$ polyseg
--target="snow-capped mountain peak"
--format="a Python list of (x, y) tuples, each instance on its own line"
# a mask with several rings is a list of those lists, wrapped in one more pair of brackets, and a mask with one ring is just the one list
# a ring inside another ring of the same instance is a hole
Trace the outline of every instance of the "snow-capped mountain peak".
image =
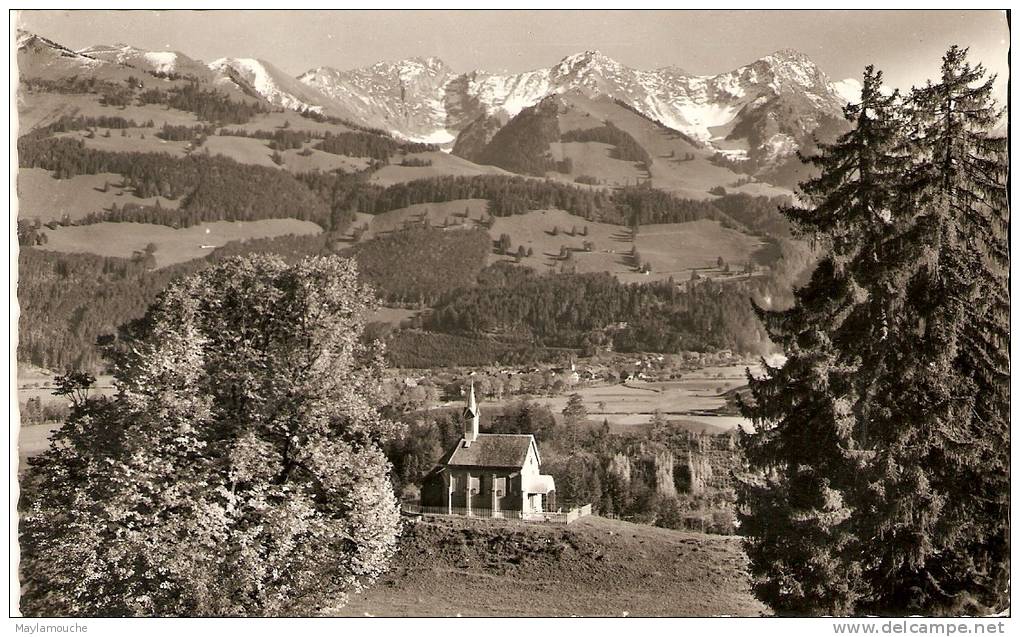
[(22, 29), (17, 29), (16, 42), (18, 50), (41, 49), (47, 49), (55, 51), (66, 57), (88, 57), (88, 56), (68, 48), (53, 41), (32, 32)]
[(426, 71), (437, 73), (448, 73), (452, 71), (445, 62), (440, 58), (433, 56), (414, 56), (416, 57), (407, 58), (396, 63), (397, 67), (412, 69), (420, 69)]
[(116, 43), (111, 45), (95, 45), (78, 50), (78, 54), (91, 58), (107, 62), (135, 67), (148, 72), (167, 75), (182, 72), (194, 72), (202, 67), (199, 63), (176, 51), (148, 51), (123, 43)]
[(813, 67), (816, 66), (810, 57), (798, 50), (791, 48), (783, 48), (761, 58), (774, 63), (783, 64), (796, 64)]
[(18, 49), (22, 49), (26, 47), (35, 39), (39, 37), (33, 33), (19, 28), (16, 32), (16, 45)]
[(145, 59), (155, 68), (159, 71), (166, 73), (172, 72), (177, 69), (178, 53), (171, 51), (150, 51), (143, 54)]
[(760, 75), (759, 79), (764, 79), (776, 92), (809, 90), (818, 93), (831, 93), (830, 81), (811, 59), (804, 54), (792, 49), (782, 49), (766, 56), (742, 68)]
[(83, 48), (78, 50), (77, 53), (86, 55), (90, 54), (123, 51), (141, 51), (124, 43), (114, 43), (116, 44), (108, 45), (98, 44)]
[[(510, 118), (549, 95), (573, 91), (620, 100), (642, 113), (708, 144), (716, 134), (713, 129), (730, 124), (746, 106), (757, 108), (764, 102), (782, 95), (795, 101), (803, 98), (814, 108), (836, 116), (844, 103), (829, 80), (807, 55), (791, 49), (782, 49), (733, 71), (712, 76), (694, 76), (675, 66), (649, 71), (629, 68), (597, 50), (587, 50), (564, 57), (551, 67), (518, 73), (490, 73), (479, 70), (457, 75), (437, 58), (414, 58), (346, 71), (322, 67), (303, 74), (299, 79), (378, 125), (405, 137), (420, 139), (453, 134), (481, 116), (498, 114)], [(814, 117), (808, 112), (802, 125), (811, 125)]]
[(257, 85), (267, 90), (271, 89), (271, 83), (268, 77), (268, 72), (262, 62), (255, 58), (231, 58), (225, 57), (214, 60), (207, 65), (212, 71), (222, 71), (229, 68), (247, 73), (253, 78), (258, 78), (264, 80)]
[(563, 58), (553, 69), (574, 69), (580, 67), (589, 67), (620, 66), (617, 62), (604, 54), (600, 51), (595, 49), (569, 55)]
[(313, 91), (265, 60), (253, 58), (220, 58), (209, 63), (208, 68), (220, 76), (218, 82), (232, 82), (247, 90), (253, 91), (274, 105), (295, 110), (311, 110), (321, 112), (324, 108), (321, 95), (314, 94)]
[(854, 78), (846, 78), (832, 83), (833, 90), (843, 99), (848, 103), (855, 103), (859, 101), (863, 87), (860, 81)]
[(18, 29), (16, 33), (16, 41), (19, 57), (22, 53), (29, 54), (38, 54), (41, 59), (55, 60), (60, 59), (61, 63), (90, 68), (103, 64), (104, 61), (93, 56), (77, 52), (65, 46), (26, 30)]
[(397, 135), (411, 140), (438, 143), (451, 143), (457, 134), (447, 129), (447, 113), (444, 103), (446, 87), (457, 76), (442, 59), (429, 56), (382, 62), (366, 67), (346, 71), (326, 66), (313, 69), (298, 77), (299, 81), (323, 94), (369, 125), (391, 131)]
[[(518, 73), (454, 72), (442, 59), (432, 56), (412, 57), (345, 71), (321, 66), (295, 78), (262, 59), (243, 57), (222, 58), (205, 65), (174, 51), (146, 51), (124, 44), (94, 46), (74, 52), (26, 33), (19, 33), (18, 46), (33, 46), (83, 65), (113, 63), (136, 67), (160, 75), (196, 75), (235, 88), (284, 108), (332, 114), (415, 141), (450, 143), (473, 122), (485, 118), (504, 122), (551, 95), (575, 92), (595, 98), (609, 98), (681, 132), (705, 146), (725, 149), (728, 157), (768, 157), (770, 162), (794, 151), (797, 144), (827, 119), (839, 119), (843, 105), (860, 93), (855, 81), (831, 82), (808, 56), (793, 49), (782, 49), (729, 72), (712, 75), (693, 75), (674, 65), (650, 71), (631, 68), (594, 49), (565, 56), (552, 66)], [(733, 149), (733, 139), (754, 140), (755, 148)]]

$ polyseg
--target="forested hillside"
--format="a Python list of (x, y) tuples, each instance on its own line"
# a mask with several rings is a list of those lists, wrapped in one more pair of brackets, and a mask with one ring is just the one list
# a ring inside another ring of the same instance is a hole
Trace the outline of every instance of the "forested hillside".
[(611, 157), (626, 161), (640, 162), (646, 166), (652, 163), (652, 159), (648, 153), (633, 137), (610, 122), (606, 122), (602, 127), (583, 129), (577, 129), (565, 132), (561, 136), (561, 141), (568, 142), (599, 142), (609, 144), (614, 147), (610, 152)]
[(95, 345), (98, 337), (115, 334), (118, 326), (141, 315), (162, 289), (174, 278), (202, 267), (205, 263), (191, 263), (171, 268), (150, 271), (140, 259), (135, 261), (84, 254), (58, 254), (22, 247), (19, 258), (18, 298), (21, 314), (19, 325), (18, 359), (47, 369), (62, 370), (70, 368), (95, 369), (101, 367), (101, 357)]
[(553, 274), (539, 275), (519, 267), (498, 265), (484, 272), (477, 286), (459, 290), (443, 299), (425, 321), (425, 327), (437, 331), (471, 334), (498, 334), (511, 336), (549, 346), (579, 348), (590, 352), (593, 348), (610, 346), (619, 351), (646, 351), (669, 352), (729, 349), (740, 351), (763, 351), (765, 340), (749, 302), (778, 292), (769, 282), (752, 280), (741, 284), (703, 281), (684, 292), (673, 282), (624, 285), (609, 274)]
[[(788, 292), (775, 273), (722, 284), (705, 281), (685, 291), (686, 281), (623, 285), (610, 275), (538, 274), (501, 266), (484, 270), (494, 255), (513, 260), (505, 244), (517, 238), (493, 235), (493, 220), (541, 210), (561, 210), (587, 221), (622, 226), (601, 248), (604, 259), (613, 260), (617, 242), (636, 236), (643, 226), (715, 219), (728, 229), (760, 237), (759, 244), (774, 246), (774, 237), (789, 236), (788, 225), (773, 211), (781, 200), (730, 194), (708, 199), (689, 199), (645, 185), (593, 186), (543, 178), (558, 168), (547, 151), (553, 142), (608, 145), (612, 160), (650, 164), (656, 161), (633, 135), (603, 116), (600, 125), (560, 130), (559, 118), (584, 116), (570, 100), (551, 96), (508, 120), (494, 119), (475, 158), (518, 174), (446, 174), (414, 154), (438, 150), (434, 145), (397, 139), (376, 127), (302, 107), (289, 111), (269, 104), (243, 85), (209, 81), (209, 75), (156, 74), (105, 65), (102, 77), (61, 72), (28, 77), (21, 87), (33, 108), (49, 108), (18, 141), (19, 167), (38, 170), (37, 192), (48, 178), (62, 185), (64, 206), (96, 206), (66, 214), (47, 212), (44, 220), (19, 219), (19, 238), (24, 246), (19, 294), (22, 308), (20, 358), (46, 368), (98, 367), (97, 340), (138, 315), (170, 279), (231, 255), (271, 252), (289, 257), (342, 252), (358, 259), (363, 279), (373, 285), (384, 302), (426, 310), (417, 319), (387, 335), (393, 363), (418, 366), (432, 357), (450, 364), (541, 360), (558, 348), (612, 347), (626, 351), (730, 348), (758, 352), (765, 344), (754, 324), (749, 298), (782, 302)], [(296, 219), (314, 222), (325, 231), (321, 236), (281, 237), (200, 247), (208, 257), (154, 271), (154, 243), (127, 260), (29, 249), (54, 247), (47, 234), (62, 224), (88, 225), (103, 222), (104, 243), (118, 242), (116, 225), (147, 223), (182, 229), (212, 222), (247, 222), (267, 219)], [(486, 200), (481, 219), (454, 219), (455, 224), (400, 223), (391, 231), (367, 233), (363, 214), (377, 215), (417, 205)], [(312, 155), (354, 158), (345, 168), (320, 169)], [(103, 176), (91, 197), (71, 197), (85, 176)], [(374, 183), (374, 175), (389, 165), (408, 172), (397, 182)], [(549, 249), (537, 245), (534, 258), (522, 244), (514, 252), (536, 266)], [(35, 199), (37, 211), (50, 202), (45, 193)], [(79, 105), (65, 110), (61, 99)]]
[(357, 259), (361, 275), (374, 286), (380, 297), (385, 301), (417, 303), (421, 308), (435, 303), (441, 296), (455, 289), (472, 286), (493, 246), (488, 233), (482, 230), (445, 231), (437, 228), (411, 228), (356, 245), (344, 253)]
[(326, 227), (332, 227), (328, 209), (307, 187), (287, 172), (259, 166), (245, 165), (220, 156), (212, 157), (199, 153), (183, 158), (176, 158), (164, 153), (119, 153), (87, 148), (82, 141), (64, 138), (40, 138), (34, 135), (19, 139), (19, 158), (21, 167), (50, 169), (59, 180), (83, 174), (114, 173), (124, 176), (124, 186), (132, 188), (139, 197), (157, 196), (182, 200), (179, 209), (136, 206), (117, 207), (115, 203), (108, 211), (97, 211), (84, 221), (130, 221), (183, 227), (216, 220), (241, 221), (289, 217), (316, 222)]
[(515, 118), (497, 132), (477, 156), (477, 163), (494, 165), (519, 174), (542, 176), (547, 172), (556, 168), (555, 163), (548, 153), (549, 144), (559, 140), (560, 134), (556, 116), (559, 107), (554, 97), (541, 102), (533, 107), (525, 109)]

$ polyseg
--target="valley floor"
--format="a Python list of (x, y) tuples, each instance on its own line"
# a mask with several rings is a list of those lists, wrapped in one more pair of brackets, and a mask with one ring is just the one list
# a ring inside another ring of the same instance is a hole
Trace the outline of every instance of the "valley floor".
[(674, 531), (598, 517), (583, 518), (568, 526), (457, 518), (431, 517), (406, 526), (390, 571), (368, 590), (353, 597), (342, 613), (348, 616), (716, 616), (760, 616), (769, 612), (750, 593), (745, 557), (738, 538)]

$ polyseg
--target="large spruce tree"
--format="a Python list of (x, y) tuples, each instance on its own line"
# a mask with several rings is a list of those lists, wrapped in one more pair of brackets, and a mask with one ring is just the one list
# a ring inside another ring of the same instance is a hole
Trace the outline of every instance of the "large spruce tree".
[(822, 170), (820, 176), (802, 185), (802, 198), (814, 205), (810, 208), (785, 210), (802, 234), (825, 242), (828, 249), (808, 283), (796, 293), (795, 306), (785, 312), (760, 313), (772, 339), (783, 346), (788, 358), (783, 367), (768, 369), (768, 377), (750, 382), (756, 406), (747, 411), (759, 432), (744, 439), (748, 459), (755, 470), (754, 480), (744, 483), (740, 499), (745, 511), (741, 518), (758, 596), (779, 612), (848, 614), (862, 594), (860, 548), (853, 526), (851, 503), (856, 475), (863, 460), (854, 456), (856, 387), (853, 376), (861, 369), (860, 350), (845, 352), (845, 342), (869, 337), (862, 333), (882, 323), (866, 293), (868, 265), (891, 218), (891, 186), (903, 162), (895, 154), (899, 140), (894, 98), (881, 93), (881, 74), (870, 67), (865, 71), (861, 102), (847, 106), (844, 113), (853, 128), (831, 145), (820, 145), (820, 154), (810, 160)]
[(774, 340), (782, 345), (789, 359), (751, 384), (753, 401), (744, 408), (758, 432), (744, 438), (751, 470), (740, 489), (741, 516), (757, 594), (778, 612), (791, 614), (948, 613), (994, 608), (1002, 603), (1008, 568), (1008, 455), (1001, 451), (1008, 441), (1008, 294), (1005, 283), (1005, 206), (1003, 145), (987, 135), (998, 114), (990, 97), (991, 79), (978, 85), (984, 70), (967, 66), (964, 51), (954, 48), (945, 56), (941, 83), (913, 91), (906, 103), (881, 91), (881, 74), (869, 67), (865, 73), (861, 102), (845, 109), (852, 130), (811, 160), (822, 172), (802, 187), (806, 208), (786, 211), (801, 231), (824, 243), (827, 253), (789, 311), (760, 313)]
[[(873, 577), (878, 585), (869, 611), (979, 612), (1005, 603), (1009, 569), (1009, 356), (1007, 139), (989, 134), (1002, 114), (991, 97), (994, 77), (986, 78), (984, 68), (967, 63), (967, 50), (953, 46), (944, 57), (940, 81), (913, 91), (906, 106), (909, 125), (903, 145), (913, 164), (900, 185), (901, 209), (910, 216), (906, 233), (895, 238), (907, 269), (895, 326), (899, 399), (903, 433), (881, 450), (885, 461), (918, 473), (917, 485), (904, 485), (901, 502), (886, 501), (883, 534), (898, 540), (884, 543), (883, 559)], [(904, 544), (906, 552), (890, 548)]]

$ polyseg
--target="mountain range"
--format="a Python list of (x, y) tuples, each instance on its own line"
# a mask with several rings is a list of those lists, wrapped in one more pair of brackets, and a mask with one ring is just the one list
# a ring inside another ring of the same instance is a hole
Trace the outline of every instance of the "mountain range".
[(285, 106), (299, 102), (354, 116), (366, 123), (414, 141), (449, 144), (472, 123), (487, 117), (511, 118), (550, 95), (572, 92), (613, 99), (737, 161), (751, 159), (764, 164), (792, 155), (810, 134), (827, 122), (840, 119), (842, 107), (854, 96), (854, 81), (832, 82), (807, 56), (792, 50), (782, 50), (733, 71), (713, 76), (691, 75), (674, 66), (648, 71), (629, 68), (595, 50), (565, 57), (552, 67), (514, 74), (497, 74), (480, 71), (456, 73), (437, 57), (426, 57), (379, 63), (366, 68), (344, 71), (328, 67), (313, 68), (296, 79), (309, 90), (289, 91), (284, 87), (293, 79), (274, 71), (270, 63), (229, 58), (212, 63), (215, 68), (231, 67), (238, 71), (271, 80), (255, 90), (275, 104)]
[[(763, 303), (777, 303), (786, 288), (787, 265), (806, 262), (807, 246), (795, 238), (777, 208), (792, 201), (807, 169), (796, 154), (839, 129), (844, 86), (831, 82), (805, 55), (785, 50), (725, 74), (698, 77), (673, 66), (652, 71), (631, 69), (594, 50), (568, 56), (552, 66), (523, 73), (456, 72), (438, 58), (416, 58), (347, 71), (321, 67), (293, 76), (267, 60), (231, 56), (206, 62), (179, 51), (149, 51), (122, 43), (77, 49), (24, 31), (18, 34), (18, 237), (29, 271), (41, 282), (23, 315), (22, 359), (47, 369), (101, 364), (96, 338), (139, 315), (174, 273), (235, 254), (342, 254), (356, 259), (366, 279), (392, 307), (379, 322), (392, 326), (388, 348), (393, 366), (475, 365), (546, 356), (534, 347), (573, 347), (608, 334), (601, 325), (589, 329), (586, 309), (520, 329), (503, 313), (496, 323), (465, 318), (489, 302), (439, 307), (453, 290), (472, 290), (487, 266), (520, 265), (506, 273), (565, 274), (581, 279), (537, 276), (537, 293), (551, 308), (591, 280), (594, 297), (607, 291), (625, 309), (613, 323), (633, 325), (618, 346), (653, 351), (678, 346), (655, 313), (680, 322), (689, 342), (757, 353), (765, 341), (746, 300), (747, 286), (773, 286)], [(721, 285), (699, 302), (696, 321), (685, 311), (623, 301), (631, 283), (667, 283), (649, 290), (667, 291), (687, 280)], [(58, 263), (73, 262), (85, 272), (106, 272), (100, 256), (133, 271), (129, 279), (96, 283), (117, 288), (96, 311), (94, 295), (68, 286), (76, 277), (52, 277)], [(432, 308), (443, 321), (426, 324), (407, 305)], [(509, 341), (490, 341), (489, 324)], [(500, 274), (484, 284), (507, 288)], [(57, 312), (49, 299), (63, 299)]]
[(699, 146), (737, 164), (749, 162), (744, 172), (757, 173), (774, 169), (813, 141), (812, 136), (841, 125), (841, 109), (860, 89), (855, 80), (832, 81), (808, 56), (786, 48), (729, 72), (716, 75), (693, 75), (674, 65), (653, 70), (634, 70), (595, 50), (569, 55), (550, 67), (520, 73), (456, 72), (437, 57), (417, 57), (350, 70), (319, 66), (294, 78), (267, 60), (248, 58), (221, 58), (205, 64), (180, 52), (143, 50), (123, 44), (97, 45), (75, 51), (37, 35), (18, 31), (21, 73), (39, 69), (74, 71), (84, 66), (97, 75), (120, 68), (132, 68), (163, 76), (190, 77), (265, 100), (274, 106), (335, 116), (389, 132), (396, 137), (454, 148), (458, 136), (466, 130), (476, 137), (482, 128), (489, 139), (502, 125), (550, 95), (575, 94), (611, 100), (684, 135)]

